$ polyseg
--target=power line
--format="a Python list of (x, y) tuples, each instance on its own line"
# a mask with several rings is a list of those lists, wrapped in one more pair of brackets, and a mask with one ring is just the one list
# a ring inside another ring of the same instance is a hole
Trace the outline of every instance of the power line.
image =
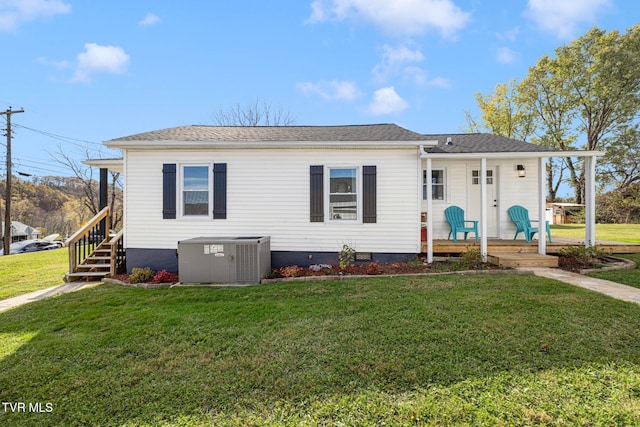
[(104, 147), (102, 143), (69, 137), (48, 132), (28, 127), (20, 124), (14, 125), (17, 127), (23, 128), (42, 135), (65, 142), (71, 143), (73, 145), (79, 146), (82, 148), (87, 148), (79, 144), (73, 142), (79, 142), (99, 146), (102, 148)]

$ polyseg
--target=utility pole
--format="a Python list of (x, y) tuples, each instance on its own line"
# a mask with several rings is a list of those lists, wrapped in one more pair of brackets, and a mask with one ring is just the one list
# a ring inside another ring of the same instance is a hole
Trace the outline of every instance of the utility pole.
[(10, 106), (5, 112), (0, 112), (0, 115), (7, 115), (7, 127), (6, 132), (7, 140), (6, 163), (6, 188), (5, 211), (3, 241), (4, 255), (9, 255), (10, 251), (11, 237), (11, 205), (12, 183), (11, 158), (12, 160), (11, 147), (12, 134), (11, 127), (11, 115), (15, 113), (23, 113), (25, 109), (16, 110), (12, 110)]

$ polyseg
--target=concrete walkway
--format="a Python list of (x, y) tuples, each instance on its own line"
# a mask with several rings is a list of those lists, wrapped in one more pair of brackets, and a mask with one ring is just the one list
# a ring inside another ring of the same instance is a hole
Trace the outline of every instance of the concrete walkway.
[[(601, 293), (617, 299), (640, 304), (640, 289), (606, 280), (594, 278), (579, 274), (555, 268), (534, 268), (529, 267), (520, 269), (531, 272), (537, 276), (556, 280)], [(0, 312), (34, 301), (40, 300), (48, 297), (64, 293), (76, 291), (88, 286), (96, 284), (101, 282), (72, 282), (0, 301)]]
[(640, 289), (633, 287), (610, 281), (591, 277), (555, 268), (526, 268), (525, 270), (533, 272), (537, 276), (553, 279), (604, 294), (617, 299), (640, 304)]
[(10, 298), (4, 300), (0, 300), (0, 312), (31, 302), (47, 298), (56, 295), (76, 291), (88, 286), (96, 284), (101, 282), (70, 282), (72, 283), (67, 283), (53, 287)]

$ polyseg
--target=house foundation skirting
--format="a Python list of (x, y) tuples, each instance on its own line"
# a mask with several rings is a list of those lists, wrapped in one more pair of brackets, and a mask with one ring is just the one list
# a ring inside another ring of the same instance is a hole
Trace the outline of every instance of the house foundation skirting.
[[(126, 248), (126, 257), (127, 273), (131, 274), (133, 268), (141, 268), (150, 267), (153, 271), (166, 270), (173, 273), (178, 273), (178, 257), (176, 249)], [(323, 264), (338, 265), (338, 252), (289, 251), (271, 251), (271, 268), (276, 268), (295, 265), (307, 267), (314, 264)], [(413, 253), (382, 253), (356, 252), (356, 264), (376, 262), (380, 263), (405, 262), (415, 258), (417, 254)]]
[[(293, 251), (272, 251), (271, 256), (272, 267), (275, 268), (297, 265), (301, 267), (306, 267), (316, 264), (321, 264), (338, 265), (338, 252), (315, 252)], [(370, 263), (375, 262), (382, 263), (405, 262), (415, 258), (418, 255), (414, 253), (394, 253), (356, 252), (355, 264)]]
[(176, 249), (161, 249), (139, 248), (126, 248), (126, 261), (127, 273), (131, 274), (133, 268), (142, 268), (149, 267), (154, 271), (166, 270), (172, 273), (178, 273), (178, 258)]

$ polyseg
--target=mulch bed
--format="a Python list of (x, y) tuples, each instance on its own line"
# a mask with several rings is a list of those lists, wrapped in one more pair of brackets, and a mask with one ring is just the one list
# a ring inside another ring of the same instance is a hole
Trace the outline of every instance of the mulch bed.
[[(274, 269), (266, 278), (271, 279), (322, 276), (380, 275), (392, 275), (434, 273), (465, 270), (499, 270), (503, 268), (490, 264), (479, 264), (471, 268), (460, 263), (454, 258), (450, 261), (435, 261), (430, 264), (426, 263), (426, 259), (419, 258), (417, 261), (409, 262), (383, 263), (372, 263), (352, 265), (344, 268), (328, 265), (319, 265), (308, 267), (291, 266)], [(567, 271), (579, 272), (583, 270), (605, 265), (612, 262), (611, 257), (603, 257), (596, 259), (593, 264), (585, 262), (573, 256), (559, 256), (559, 268)], [(118, 274), (113, 277), (114, 280), (129, 284), (129, 274)], [(174, 284), (180, 282), (175, 274), (171, 281), (164, 284)]]

